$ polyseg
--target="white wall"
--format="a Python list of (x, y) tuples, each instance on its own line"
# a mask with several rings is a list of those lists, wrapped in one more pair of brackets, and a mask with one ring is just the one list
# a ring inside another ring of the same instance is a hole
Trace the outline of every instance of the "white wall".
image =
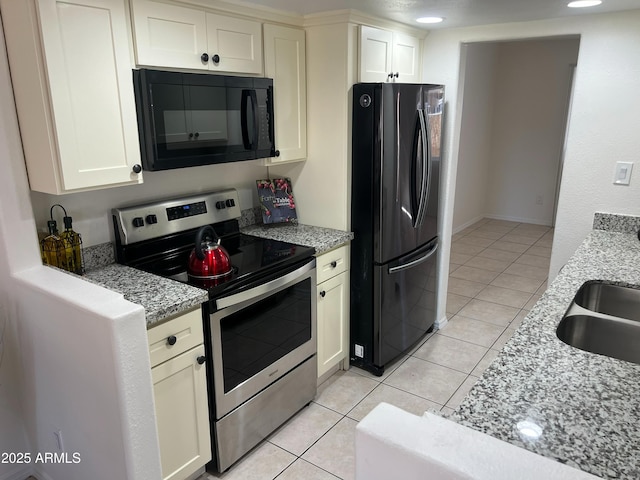
[[(110, 208), (143, 203), (149, 201), (183, 195), (233, 187), (238, 190), (241, 209), (246, 209), (258, 204), (255, 180), (264, 178), (267, 174), (267, 168), (258, 160), (227, 164), (213, 165), (156, 172), (143, 172), (144, 184), (56, 196), (35, 192), (31, 193), (34, 214), (38, 230), (45, 231), (52, 204), (61, 204), (73, 219), (73, 228), (82, 235), (84, 247), (112, 241)], [(56, 208), (54, 214), (59, 230), (63, 230), (62, 209)]]
[[(142, 307), (125, 301), (121, 295), (62, 272), (41, 265), (14, 273), (18, 319), (19, 345), (23, 368), (23, 402), (24, 420), (29, 436), (33, 458), (40, 454), (66, 452), (71, 462), (32, 462), (37, 477), (43, 480), (127, 479), (161, 479), (159, 450), (153, 403), (153, 394), (144, 311)], [(62, 432), (63, 450), (59, 449), (54, 432)]]
[[(40, 263), (27, 187), (27, 182), (15, 112), (13, 96), (9, 81), (3, 33), (0, 25), (0, 232), (0, 452), (14, 453), (29, 452), (31, 447), (27, 439), (26, 429), (24, 424), (22, 386), (21, 380), (24, 376), (20, 356), (16, 294), (14, 282), (11, 273)], [(31, 466), (5, 463), (0, 463), (0, 479), (23, 478)]]
[[(465, 103), (461, 113), (460, 142), (458, 157), (458, 173), (455, 184), (455, 202), (453, 220), (454, 232), (461, 230), (487, 215), (486, 201), (491, 159), (491, 132), (494, 104), (494, 84), (497, 46), (493, 43), (477, 43), (463, 46), (461, 66), (464, 70), (460, 77), (468, 79), (464, 84), (460, 101)], [(455, 93), (449, 87), (446, 92), (447, 99)]]
[[(598, 210), (638, 215), (640, 211), (640, 182), (634, 176), (629, 187), (613, 186), (612, 181), (615, 161), (635, 161), (640, 147), (640, 29), (640, 9), (616, 14), (579, 16), (545, 21), (527, 22), (467, 28), (435, 30), (426, 38), (424, 51), (425, 81), (446, 84), (448, 95), (448, 106), (446, 146), (443, 186), (443, 238), (451, 235), (461, 125), (460, 106), (457, 90), (459, 77), (461, 43), (518, 39), (565, 35), (581, 35), (580, 48), (567, 141), (564, 171), (559, 201), (550, 274), (552, 278), (581, 242), (591, 229), (594, 212)], [(448, 270), (444, 263), (439, 282), (440, 304), (445, 305)], [(445, 259), (449, 259), (450, 245), (444, 243), (441, 255)]]
[[(129, 479), (159, 479), (161, 475), (159, 453), (153, 408), (152, 386), (143, 309), (126, 301), (119, 295), (61, 272), (41, 265), (35, 227), (3, 40), (4, 36), (0, 25), (0, 301), (7, 318), (0, 317), (0, 325), (4, 324), (1, 350), (3, 354), (0, 366), (0, 453), (30, 453), (33, 459), (31, 464), (0, 463), (0, 480), (20, 480), (35, 470), (41, 480)], [(35, 463), (36, 455), (60, 453), (52, 432), (62, 430), (64, 447), (71, 460), (74, 452), (80, 453), (80, 464)]]
[(498, 43), (497, 48), (496, 68), (493, 97), (495, 103), (491, 131), (491, 161), (486, 208), (487, 216), (509, 220), (547, 225), (551, 225), (553, 218), (557, 175), (564, 136), (571, 76), (571, 65), (577, 62), (579, 39), (572, 38)]

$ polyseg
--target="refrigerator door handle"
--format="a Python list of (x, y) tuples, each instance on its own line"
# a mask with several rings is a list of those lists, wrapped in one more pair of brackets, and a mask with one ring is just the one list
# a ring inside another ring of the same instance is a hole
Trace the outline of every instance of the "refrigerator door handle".
[(432, 249), (427, 253), (423, 256), (404, 264), (389, 268), (388, 271), (389, 274), (394, 274), (413, 267), (427, 260), (435, 254), (438, 248), (437, 242)]
[(429, 189), (430, 181), (429, 183), (431, 155), (429, 137), (429, 133), (425, 117), (424, 109), (418, 109), (418, 111), (420, 122), (422, 146), (422, 153), (423, 157), (422, 162), (422, 173), (420, 199), (414, 227), (416, 228), (422, 226), (426, 212), (426, 208), (430, 187)]

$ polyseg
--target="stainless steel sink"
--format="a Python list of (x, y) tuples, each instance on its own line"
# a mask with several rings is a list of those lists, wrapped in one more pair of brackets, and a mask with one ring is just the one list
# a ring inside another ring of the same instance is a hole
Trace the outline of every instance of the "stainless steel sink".
[(574, 302), (578, 305), (588, 310), (631, 320), (640, 321), (640, 290), (638, 289), (603, 283), (600, 281), (589, 281), (582, 285), (574, 298)]
[(640, 365), (640, 289), (607, 284), (601, 281), (589, 281), (582, 285), (557, 328), (556, 333), (557, 337), (567, 344), (580, 349), (635, 363)]
[(559, 339), (566, 343), (579, 349), (635, 363), (640, 365), (640, 324), (635, 321), (611, 317), (607, 318), (589, 315), (572, 315), (563, 317), (558, 327), (556, 333)]

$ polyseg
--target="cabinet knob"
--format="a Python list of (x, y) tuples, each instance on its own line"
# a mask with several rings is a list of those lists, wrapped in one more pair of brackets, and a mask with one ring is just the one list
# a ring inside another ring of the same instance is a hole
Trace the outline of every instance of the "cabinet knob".
[(194, 138), (198, 138), (199, 136), (199, 132), (196, 132), (194, 136), (196, 137)]
[(193, 138), (194, 134), (190, 132), (188, 136), (190, 139)]
[(201, 61), (205, 63), (207, 63), (209, 59), (209, 55), (207, 53), (203, 53), (201, 56)]
[(337, 266), (337, 261), (332, 261), (330, 264), (330, 265), (332, 268), (336, 268)]
[(132, 168), (133, 172), (137, 174), (139, 174), (142, 170), (142, 168), (140, 164), (135, 164)]
[(324, 290), (319, 293), (322, 298), (324, 298), (326, 294), (326, 293)]
[(199, 356), (197, 359), (197, 363), (200, 365), (204, 364), (206, 360), (206, 357), (204, 356)]
[(214, 54), (212, 57), (212, 62), (217, 64), (218, 63), (220, 62), (220, 56), (218, 54)]
[(172, 335), (167, 338), (167, 343), (170, 345), (174, 345), (177, 341), (177, 337), (174, 335)]
[(275, 152), (275, 157), (279, 157), (280, 156), (280, 152), (281, 151), (277, 150)]

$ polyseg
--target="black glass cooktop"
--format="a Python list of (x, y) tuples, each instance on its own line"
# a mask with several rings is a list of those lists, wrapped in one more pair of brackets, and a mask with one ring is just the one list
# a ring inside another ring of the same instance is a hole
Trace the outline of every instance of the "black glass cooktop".
[(224, 235), (221, 239), (221, 244), (229, 254), (233, 270), (231, 274), (226, 276), (215, 285), (207, 284), (188, 277), (186, 269), (189, 255), (193, 247), (193, 240), (187, 241), (191, 234), (195, 237), (195, 232), (189, 234), (185, 232), (178, 238), (165, 239), (162, 248), (155, 242), (147, 246), (150, 253), (130, 261), (128, 265), (142, 270), (208, 290), (211, 299), (232, 291), (240, 291), (266, 281), (267, 277), (277, 277), (286, 268), (302, 262), (314, 255), (316, 249), (280, 241), (255, 237), (239, 233)]

